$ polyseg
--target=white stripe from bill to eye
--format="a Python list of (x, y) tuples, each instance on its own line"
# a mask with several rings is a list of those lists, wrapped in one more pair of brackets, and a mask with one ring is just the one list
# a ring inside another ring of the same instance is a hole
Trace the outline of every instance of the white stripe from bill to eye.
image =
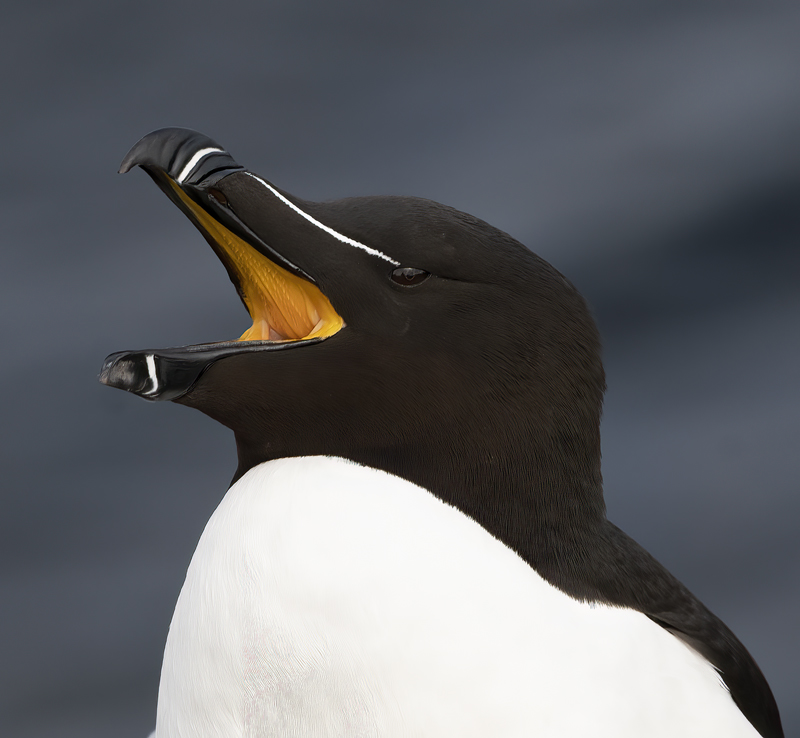
[(150, 389), (142, 394), (151, 395), (158, 391), (158, 381), (154, 359), (154, 355), (150, 354), (145, 355), (146, 363), (149, 375), (152, 385)]
[(347, 244), (362, 250), (369, 254), (380, 258), (395, 266), (399, 266), (401, 263), (394, 260), (382, 252), (365, 245), (341, 234), (329, 227), (321, 223), (311, 216), (303, 211), (285, 197), (273, 187), (256, 175), (250, 172), (243, 172), (254, 179), (266, 188), (285, 204), (308, 221), (319, 228), (343, 243)]
[(212, 147), (208, 147), (199, 150), (193, 155), (183, 168), (175, 180), (178, 184), (182, 184), (184, 181), (202, 159), (213, 153), (226, 153), (221, 149)]

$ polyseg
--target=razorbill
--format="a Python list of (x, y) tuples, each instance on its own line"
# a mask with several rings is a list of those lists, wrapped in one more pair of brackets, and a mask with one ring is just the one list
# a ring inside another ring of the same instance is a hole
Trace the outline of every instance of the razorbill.
[(303, 201), (242, 167), (216, 142), (194, 131), (169, 127), (144, 136), (125, 157), (120, 172), (141, 166), (197, 227), (221, 259), (253, 322), (239, 340), (174, 348), (120, 352), (107, 357), (100, 380), (150, 400), (170, 400), (198, 409), (234, 430), (239, 462), (233, 482), (200, 539), (176, 606), (165, 649), (157, 707), (156, 738), (231, 736), (610, 737), (783, 736), (778, 710), (760, 669), (733, 633), (650, 555), (606, 519), (600, 468), (600, 419), (604, 381), (597, 330), (581, 296), (561, 274), (510, 236), (467, 214), (427, 200), (407, 197), (359, 197), (324, 203)]

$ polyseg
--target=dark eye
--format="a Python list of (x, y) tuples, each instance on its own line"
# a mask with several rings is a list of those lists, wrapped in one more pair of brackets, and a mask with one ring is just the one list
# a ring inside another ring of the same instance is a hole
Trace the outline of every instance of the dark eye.
[(219, 189), (215, 188), (210, 188), (208, 191), (208, 195), (221, 205), (228, 207), (228, 201), (225, 195)]
[(425, 281), (430, 276), (429, 272), (420, 269), (408, 267), (401, 267), (394, 270), (391, 274), (391, 279), (396, 283), (403, 286), (415, 286)]

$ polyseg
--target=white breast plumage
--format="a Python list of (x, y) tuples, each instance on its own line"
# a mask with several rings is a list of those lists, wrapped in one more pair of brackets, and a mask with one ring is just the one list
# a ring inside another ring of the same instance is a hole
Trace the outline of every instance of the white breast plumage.
[(253, 468), (231, 488), (209, 522), (191, 562), (170, 629), (163, 663), (156, 732), (157, 738), (359, 736), (480, 737), (545, 736), (549, 738), (757, 736), (735, 705), (712, 667), (704, 659), (639, 612), (577, 602), (549, 585), (514, 553), (462, 513), (402, 479), (339, 459), (315, 457), (277, 460)]

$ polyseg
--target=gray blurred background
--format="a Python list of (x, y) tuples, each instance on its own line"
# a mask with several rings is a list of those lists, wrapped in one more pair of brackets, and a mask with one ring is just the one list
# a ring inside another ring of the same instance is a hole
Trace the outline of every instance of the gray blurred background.
[(215, 138), (243, 164), (303, 198), (322, 199), (365, 194), (411, 194), (431, 198), (477, 215), (516, 237), (568, 275), (591, 302), (603, 334), (609, 387), (604, 422), (604, 465), (609, 516), (659, 558), (733, 628), (757, 659), (775, 691), (789, 736), (800, 733), (800, 539), (800, 453), (800, 5), (797, 0), (748, 2), (581, 0), (344, 2), (109, 2), (72, 0), (5, 7), (0, 29), (2, 134), (0, 312), (1, 325), (0, 734), (22, 738), (144, 738), (154, 724), (161, 653), (174, 603), (195, 543), (235, 469), (234, 442), (228, 431), (200, 414), (172, 404), (150, 404), (96, 383), (101, 361), (111, 351), (231, 339), (249, 324), (222, 267), (198, 233), (140, 170), (120, 178), (115, 169), (133, 142), (166, 124), (193, 127)]

